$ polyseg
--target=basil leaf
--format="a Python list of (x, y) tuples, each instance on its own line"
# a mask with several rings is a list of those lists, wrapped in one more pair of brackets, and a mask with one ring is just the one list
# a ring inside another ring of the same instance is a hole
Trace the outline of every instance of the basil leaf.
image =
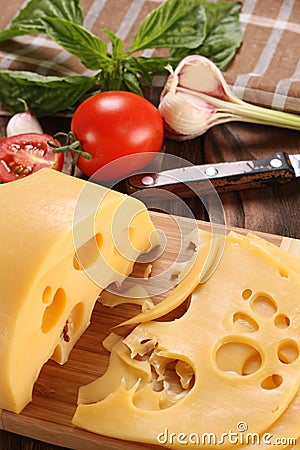
[(124, 72), (123, 75), (123, 85), (127, 91), (129, 91), (137, 94), (141, 96), (143, 96), (143, 91), (141, 87), (139, 79), (134, 73), (128, 72)]
[(20, 12), (16, 18), (12, 22), (11, 28), (18, 28), (19, 26), (23, 26), (23, 22), (27, 25), (31, 23), (35, 26), (41, 18), (46, 17), (60, 18), (62, 19), (69, 20), (80, 25), (83, 25), (83, 15), (79, 0), (31, 0)]
[(41, 20), (45, 25), (45, 30), (48, 35), (62, 47), (71, 54), (79, 58), (84, 65), (89, 69), (96, 70), (108, 61), (107, 54), (107, 44), (102, 40), (90, 32), (80, 25), (71, 22), (67, 20), (55, 18), (46, 17)]
[(239, 16), (242, 4), (239, 2), (232, 3), (222, 2), (214, 4), (207, 4), (210, 5), (206, 9), (209, 24), (207, 37), (203, 43), (198, 49), (202, 55), (209, 57), (221, 69), (225, 67), (231, 60), (242, 43), (242, 33), (240, 25)]
[[(17, 36), (28, 34), (28, 31), (23, 29), (14, 29), (10, 28), (8, 29), (0, 30), (0, 43), (11, 39)], [(31, 33), (38, 33), (38, 29), (36, 28), (31, 28), (30, 34)]]
[(112, 53), (113, 57), (118, 57), (122, 55), (122, 51), (124, 46), (124, 42), (112, 32), (110, 30), (104, 29), (103, 32), (104, 33), (108, 36), (111, 42), (112, 46)]
[(171, 50), (171, 56), (178, 59), (178, 61), (189, 54), (197, 54), (208, 57), (212, 61), (222, 70), (231, 61), (242, 42), (242, 33), (240, 25), (239, 16), (241, 6), (240, 2), (232, 2), (221, 1), (217, 3), (202, 2), (206, 9), (207, 23), (207, 35), (202, 45), (192, 50), (182, 48), (177, 50), (178, 49)]
[(118, 66), (115, 68), (112, 67), (107, 70), (103, 70), (98, 73), (97, 75), (98, 85), (101, 90), (102, 91), (117, 90), (121, 90), (122, 86), (122, 77), (123, 77), (121, 69)]
[[(123, 60), (124, 74), (124, 79), (127, 74), (132, 74), (138, 82), (140, 91), (142, 96), (143, 89), (147, 84), (151, 89), (152, 82), (153, 80), (151, 76), (154, 74), (162, 73), (166, 73), (166, 66), (172, 63), (172, 59), (170, 63), (170, 58), (159, 57), (155, 58), (135, 57), (128, 57)], [(135, 79), (133, 83), (136, 83)], [(127, 87), (129, 86), (127, 82)], [(136, 92), (136, 90), (133, 91)]]
[(49, 17), (65, 19), (81, 25), (83, 24), (83, 15), (80, 4), (80, 0), (31, 0), (20, 12), (14, 19), (11, 24), (10, 28), (0, 31), (0, 42), (3, 42), (17, 36), (35, 33), (46, 33), (44, 25), (40, 18)]
[(172, 65), (178, 61), (170, 57), (159, 57), (153, 58), (138, 57), (130, 59), (129, 66), (131, 70), (135, 70), (144, 74), (165, 73), (167, 64)]
[(18, 99), (21, 98), (25, 100), (29, 108), (39, 117), (55, 113), (72, 106), (90, 89), (95, 85), (95, 78), (82, 76), (68, 76), (64, 77), (48, 76), (39, 75), (32, 72), (4, 70), (0, 70), (0, 83), (1, 87), (0, 94), (0, 100), (7, 108), (13, 112), (18, 112), (23, 111), (24, 107)]
[(199, 46), (204, 40), (206, 33), (206, 17), (205, 10), (201, 4), (201, 0), (167, 0), (150, 13), (144, 20), (138, 30), (133, 44), (130, 50), (131, 53), (148, 48), (167, 48), (186, 47), (193, 48)]

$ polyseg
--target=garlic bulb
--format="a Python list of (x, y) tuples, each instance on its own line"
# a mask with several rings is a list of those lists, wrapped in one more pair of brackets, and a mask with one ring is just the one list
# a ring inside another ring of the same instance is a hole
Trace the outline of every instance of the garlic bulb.
[(300, 116), (293, 114), (256, 106), (243, 101), (233, 94), (217, 66), (208, 59), (199, 55), (192, 55), (183, 59), (174, 71), (171, 66), (167, 66), (170, 74), (162, 92), (158, 108), (164, 120), (166, 136), (178, 140), (192, 139), (203, 134), (213, 126), (232, 121), (241, 121), (300, 130)]

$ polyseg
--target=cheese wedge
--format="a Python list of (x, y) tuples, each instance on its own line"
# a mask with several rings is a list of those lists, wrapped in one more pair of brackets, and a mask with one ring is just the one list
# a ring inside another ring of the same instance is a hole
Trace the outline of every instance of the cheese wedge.
[(135, 261), (141, 252), (149, 250), (153, 242), (157, 243), (157, 235), (145, 206), (138, 200), (100, 186), (48, 169), (42, 169), (35, 174), (14, 182), (0, 185), (0, 234), (1, 238), (0, 289), (0, 408), (19, 413), (31, 399), (33, 386), (44, 363), (51, 357), (61, 364), (65, 362), (74, 345), (89, 324), (92, 310), (100, 292), (111, 283), (121, 283), (131, 272)]
[[(226, 438), (226, 433), (237, 431), (237, 424), (242, 421), (247, 424), (249, 432), (260, 433), (272, 428), (273, 424), (280, 419), (296, 396), (300, 383), (300, 331), (299, 327), (300, 307), (299, 301), (300, 283), (299, 273), (279, 258), (247, 237), (232, 235), (227, 237), (223, 255), (217, 268), (208, 280), (194, 289), (188, 310), (182, 317), (171, 322), (151, 321), (139, 324), (125, 339), (116, 341), (112, 348), (109, 366), (105, 374), (91, 384), (81, 387), (73, 423), (90, 431), (117, 438), (155, 444), (161, 444), (169, 448), (182, 448), (182, 440), (194, 439), (188, 443), (192, 446), (200, 439), (199, 447), (220, 448), (220, 439), (225, 438), (221, 448), (237, 447)], [(211, 432), (215, 437), (205, 443), (201, 439)]]

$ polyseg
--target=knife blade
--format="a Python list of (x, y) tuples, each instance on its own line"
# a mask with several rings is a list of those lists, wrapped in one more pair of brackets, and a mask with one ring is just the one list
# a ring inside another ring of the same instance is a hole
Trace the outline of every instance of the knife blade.
[(274, 182), (281, 183), (286, 183), (300, 176), (300, 154), (289, 155), (285, 152), (278, 152), (266, 159), (225, 162), (210, 164), (193, 165), (184, 167), (166, 170), (155, 173), (152, 172), (133, 175), (129, 177), (126, 184), (127, 192), (132, 193), (139, 190), (146, 190), (150, 191), (154, 188), (166, 189), (182, 197), (190, 197), (196, 195), (199, 190), (203, 193), (211, 191), (213, 186), (218, 192), (224, 192), (261, 187), (269, 185)]

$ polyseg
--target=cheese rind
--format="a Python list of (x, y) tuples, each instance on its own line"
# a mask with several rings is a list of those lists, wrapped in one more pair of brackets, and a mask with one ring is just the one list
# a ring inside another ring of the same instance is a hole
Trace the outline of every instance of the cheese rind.
[[(131, 273), (137, 255), (151, 247), (151, 235), (155, 230), (145, 206), (137, 200), (95, 184), (48, 169), (43, 169), (28, 177), (0, 186), (0, 208), (2, 212), (0, 220), (1, 245), (0, 298), (0, 407), (19, 413), (31, 399), (33, 386), (44, 363), (51, 357), (61, 364), (67, 360), (70, 351), (88, 325), (95, 302), (102, 289), (112, 282), (120, 283)], [(120, 220), (112, 227), (116, 213)], [(124, 214), (126, 208), (132, 215)], [(118, 246), (123, 248), (120, 253)]]

